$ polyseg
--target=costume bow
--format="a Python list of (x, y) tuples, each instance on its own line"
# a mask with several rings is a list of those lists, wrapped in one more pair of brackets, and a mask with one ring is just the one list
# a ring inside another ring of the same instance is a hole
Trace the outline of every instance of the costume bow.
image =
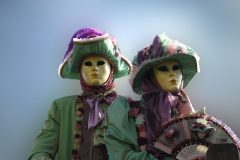
[(104, 114), (101, 108), (100, 109), (100, 104), (105, 103), (108, 105), (110, 105), (111, 104), (113, 100), (115, 100), (117, 96), (116, 92), (112, 92), (106, 95), (91, 97), (93, 96), (86, 97), (86, 101), (89, 106), (90, 110), (89, 112), (88, 125), (88, 129), (95, 126), (99, 123), (104, 119)]

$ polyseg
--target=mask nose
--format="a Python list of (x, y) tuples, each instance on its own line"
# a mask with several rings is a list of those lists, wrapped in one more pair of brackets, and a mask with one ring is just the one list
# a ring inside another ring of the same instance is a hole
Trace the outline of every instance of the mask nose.
[(98, 67), (97, 63), (93, 63), (92, 70), (93, 71), (98, 71)]
[(176, 75), (176, 73), (172, 70), (170, 70), (169, 73), (169, 77), (175, 77)]

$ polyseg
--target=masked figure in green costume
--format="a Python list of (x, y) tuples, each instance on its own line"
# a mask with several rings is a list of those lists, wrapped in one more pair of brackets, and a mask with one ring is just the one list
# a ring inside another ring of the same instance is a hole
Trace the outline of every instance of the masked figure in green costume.
[(128, 75), (131, 69), (131, 66), (128, 60), (122, 56), (115, 39), (107, 33), (102, 32), (95, 29), (87, 28), (83, 28), (75, 33), (72, 37), (62, 63), (59, 68), (59, 73), (62, 78), (75, 79), (80, 80), (80, 84), (83, 91), (81, 95), (64, 97), (53, 101), (52, 106), (49, 112), (48, 117), (44, 124), (40, 133), (37, 137), (30, 156), (28, 160), (52, 160), (56, 159), (61, 160), (105, 160), (136, 159), (140, 160), (151, 159), (155, 159), (152, 155), (146, 152), (140, 152), (137, 142), (137, 135), (134, 120), (128, 114), (130, 107), (126, 98), (117, 94), (114, 90), (114, 79)]
[[(146, 141), (140, 140), (147, 143), (147, 150), (151, 150), (149, 146), (152, 144), (165, 123), (177, 116), (190, 113), (195, 111), (189, 99), (183, 90), (191, 79), (199, 69), (198, 66), (198, 58), (195, 52), (189, 47), (177, 41), (175, 41), (169, 38), (164, 34), (160, 34), (155, 37), (152, 44), (147, 46), (136, 54), (133, 63), (133, 70), (130, 81), (134, 92), (142, 95), (142, 103), (143, 109), (142, 114), (138, 115), (136, 120), (147, 125), (143, 128), (140, 123), (139, 126), (140, 133), (146, 131), (146, 134), (140, 134), (140, 139), (146, 138)], [(169, 129), (165, 131), (166, 136), (170, 137), (175, 134), (176, 130)], [(163, 153), (157, 156), (160, 159), (164, 159)], [(166, 160), (167, 155), (165, 157)]]
[[(221, 144), (230, 143), (235, 150), (240, 146), (240, 141), (230, 128), (225, 124), (212, 116), (206, 114), (204, 110), (195, 111), (188, 97), (184, 91), (189, 82), (199, 70), (199, 58), (196, 52), (190, 47), (176, 40), (173, 40), (163, 33), (156, 36), (151, 44), (139, 51), (133, 62), (133, 69), (130, 80), (133, 89), (135, 93), (142, 95), (140, 106), (140, 113), (135, 115), (139, 133), (139, 145), (141, 145), (142, 150), (145, 150), (151, 153), (160, 160), (172, 159), (185, 160), (212, 160), (213, 156), (207, 158), (207, 155), (218, 155), (217, 150), (214, 144)], [(238, 157), (237, 153), (227, 157), (225, 155), (231, 155), (232, 151), (226, 148), (226, 153), (221, 154), (223, 159), (227, 158), (236, 160), (232, 156)], [(208, 149), (213, 146), (213, 149)]]

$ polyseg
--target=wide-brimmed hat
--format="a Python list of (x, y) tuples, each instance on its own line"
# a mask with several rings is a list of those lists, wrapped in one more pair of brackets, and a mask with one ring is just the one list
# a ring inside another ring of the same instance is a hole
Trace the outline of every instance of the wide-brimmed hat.
[(80, 79), (80, 66), (83, 59), (83, 58), (96, 55), (97, 56), (102, 56), (109, 60), (109, 62), (113, 65), (114, 69), (114, 78), (117, 78), (125, 76), (129, 74), (131, 69), (131, 63), (127, 58), (122, 55), (116, 41), (116, 39), (109, 34), (95, 29), (89, 28), (84, 28), (79, 30), (72, 36), (72, 37), (62, 63), (60, 64), (58, 72), (61, 77), (63, 78), (76, 79)]
[(154, 38), (153, 43), (145, 47), (141, 50), (138, 53), (134, 58), (133, 63), (133, 69), (130, 78), (130, 82), (132, 86), (134, 92), (138, 94), (141, 94), (141, 87), (143, 78), (151, 71), (154, 66), (158, 65), (164, 61), (173, 60), (178, 62), (181, 68), (183, 79), (183, 87), (186, 87), (189, 82), (193, 77), (196, 73), (200, 71), (199, 64), (199, 57), (198, 57), (196, 52), (194, 52), (192, 48), (183, 44), (176, 40), (173, 40), (166, 36), (165, 33), (161, 33)]

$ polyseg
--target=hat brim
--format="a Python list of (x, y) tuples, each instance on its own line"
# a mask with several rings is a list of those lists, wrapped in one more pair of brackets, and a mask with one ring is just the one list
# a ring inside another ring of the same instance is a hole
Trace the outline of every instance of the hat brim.
[(114, 78), (119, 78), (125, 76), (129, 74), (131, 69), (131, 62), (121, 55), (116, 55), (114, 46), (112, 43), (111, 39), (108, 37), (104, 37), (101, 39), (99, 38), (95, 40), (91, 40), (90, 44), (86, 42), (82, 43), (77, 42), (79, 41), (74, 41), (74, 46), (72, 51), (68, 54), (64, 60), (60, 65), (58, 70), (59, 74), (62, 78), (76, 79), (80, 80), (80, 68), (81, 62), (85, 57), (92, 56), (102, 56), (107, 58), (114, 67)]
[(143, 78), (152, 70), (154, 66), (158, 65), (163, 62), (173, 60), (178, 62), (181, 67), (183, 78), (183, 87), (185, 88), (189, 82), (193, 77), (196, 73), (200, 71), (198, 63), (198, 57), (194, 56), (196, 55), (184, 54), (174, 54), (172, 55), (166, 56), (154, 59), (147, 60), (140, 65), (139, 67), (134, 67), (133, 65), (133, 71), (131, 75), (130, 82), (135, 93), (140, 94), (142, 93), (141, 87)]

